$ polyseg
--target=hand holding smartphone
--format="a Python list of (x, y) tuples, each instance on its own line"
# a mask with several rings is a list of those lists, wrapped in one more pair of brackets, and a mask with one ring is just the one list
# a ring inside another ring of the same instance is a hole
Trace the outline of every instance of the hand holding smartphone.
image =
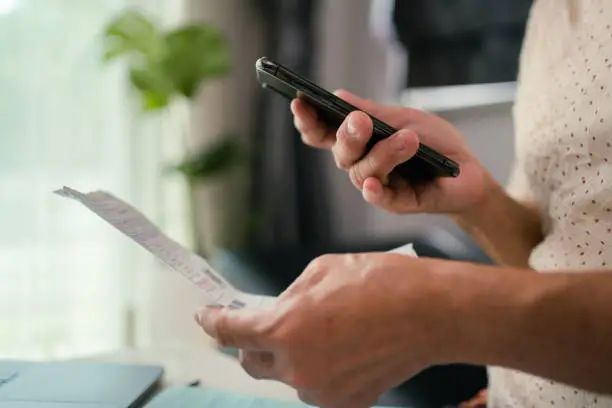
[[(337, 129), (351, 112), (361, 110), (276, 62), (264, 57), (256, 61), (256, 71), (258, 80), (263, 88), (269, 88), (291, 100), (297, 98), (303, 100), (317, 112), (318, 117), (333, 129)], [(395, 167), (393, 172), (412, 183), (424, 182), (443, 177), (458, 177), (460, 169), (457, 163), (423, 144), (420, 144), (418, 151), (411, 159)], [(373, 124), (372, 136), (366, 148), (365, 156), (375, 144), (397, 132), (394, 128), (365, 112), (371, 117)]]

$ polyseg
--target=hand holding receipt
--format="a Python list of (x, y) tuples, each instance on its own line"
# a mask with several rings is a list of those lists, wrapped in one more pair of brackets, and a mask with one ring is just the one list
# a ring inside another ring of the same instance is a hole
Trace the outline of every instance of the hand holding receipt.
[(54, 193), (80, 203), (152, 254), (170, 269), (180, 274), (202, 290), (205, 309), (197, 315), (197, 323), (221, 345), (240, 349), (242, 367), (250, 376), (281, 381), (296, 389), (300, 398), (307, 404), (324, 407), (341, 406), (362, 407), (371, 406), (380, 394), (427, 366), (437, 362), (437, 350), (432, 348), (439, 333), (428, 328), (437, 326), (438, 313), (432, 315), (431, 298), (441, 296), (436, 287), (432, 292), (431, 277), (435, 276), (431, 261), (418, 258), (411, 244), (383, 253), (325, 255), (314, 260), (291, 286), (278, 297), (265, 297), (239, 291), (204, 259), (172, 240), (135, 208), (109, 193), (101, 191), (85, 193), (65, 187)]

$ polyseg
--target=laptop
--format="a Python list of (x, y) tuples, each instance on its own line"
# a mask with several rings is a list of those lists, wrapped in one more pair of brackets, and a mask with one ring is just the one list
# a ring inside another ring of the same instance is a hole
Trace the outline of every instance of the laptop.
[(142, 408), (158, 389), (163, 375), (163, 368), (158, 366), (150, 366), (69, 362), (32, 362), (0, 360), (0, 408), (75, 408), (79, 407), (96, 408)]

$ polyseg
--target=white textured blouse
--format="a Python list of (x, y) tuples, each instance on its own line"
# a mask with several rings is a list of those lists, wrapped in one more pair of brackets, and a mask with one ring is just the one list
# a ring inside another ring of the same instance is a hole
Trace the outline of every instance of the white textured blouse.
[[(518, 199), (536, 203), (542, 212), (545, 238), (532, 252), (529, 260), (531, 267), (539, 271), (612, 269), (612, 0), (534, 0), (522, 52), (516, 103), (514, 107), (516, 159), (513, 176), (509, 186), (510, 193)], [(515, 407), (612, 408), (612, 397), (594, 394), (545, 379), (506, 369), (490, 367), (489, 408)]]

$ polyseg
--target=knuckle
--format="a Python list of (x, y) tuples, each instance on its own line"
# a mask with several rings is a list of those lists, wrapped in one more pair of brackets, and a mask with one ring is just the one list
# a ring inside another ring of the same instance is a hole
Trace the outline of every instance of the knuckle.
[(327, 267), (333, 260), (334, 255), (328, 254), (323, 255), (319, 256), (311, 261), (308, 265), (306, 269), (310, 274), (321, 274), (326, 273)]
[(295, 126), (301, 136), (302, 141), (306, 144), (311, 146), (316, 147), (320, 146), (323, 138), (324, 138), (324, 130), (318, 126), (311, 127), (307, 127), (302, 123), (298, 122)]
[(298, 325), (294, 322), (300, 318), (296, 315), (296, 311), (299, 315), (299, 310), (295, 310), (299, 307), (299, 303), (290, 303), (275, 313), (274, 322), (266, 329), (264, 334), (267, 342), (273, 349), (281, 351), (289, 359), (293, 358), (296, 351), (296, 340), (303, 336)]
[(291, 345), (293, 342), (293, 338), (294, 336), (292, 332), (288, 330), (276, 332), (270, 335), (268, 339), (270, 345), (276, 349), (282, 351), (287, 354), (290, 354)]
[(290, 316), (288, 316), (287, 310), (283, 309), (275, 312), (273, 317), (268, 325), (260, 328), (259, 336), (266, 339), (266, 342), (270, 344), (275, 349), (281, 349), (286, 350), (288, 347), (288, 337), (291, 333), (291, 327), (286, 323), (290, 321)]
[(405, 149), (398, 150), (395, 146), (398, 134), (393, 136), (376, 145), (368, 155), (362, 160), (363, 164), (363, 173), (370, 177), (374, 176), (380, 178), (386, 176), (394, 166), (400, 161), (402, 161), (406, 153)]
[(337, 142), (332, 146), (331, 150), (334, 160), (335, 164), (338, 169), (345, 170), (347, 169), (347, 165), (342, 154), (341, 150), (341, 146)]
[(302, 142), (306, 145), (312, 147), (318, 147), (318, 144), (314, 141), (312, 140), (308, 134), (301, 132), (300, 134)]
[(409, 122), (412, 122), (421, 118), (427, 115), (427, 113), (417, 109), (408, 107), (404, 107), (401, 112), (403, 119)]
[(350, 180), (354, 186), (355, 185), (358, 188), (360, 188), (363, 181), (357, 164), (356, 166), (352, 166), (349, 170), (349, 176)]
[(350, 253), (345, 255), (344, 261), (346, 265), (352, 265), (350, 266), (358, 265), (362, 264), (365, 261), (367, 261), (367, 257), (368, 255), (361, 253)]
[(300, 133), (302, 141), (307, 145), (310, 146), (314, 147), (318, 147), (319, 143), (320, 142), (316, 139), (311, 131), (301, 131)]
[(349, 172), (349, 176), (351, 181), (357, 188), (361, 189), (364, 183), (367, 178), (365, 171), (364, 173), (363, 164), (364, 162), (362, 161), (350, 167)]
[(318, 257), (319, 260), (325, 265), (329, 264), (331, 262), (335, 259), (337, 255), (331, 254), (323, 254)]
[(283, 351), (287, 355), (291, 356), (293, 352), (293, 340), (295, 336), (294, 329), (291, 324), (283, 324), (280, 328), (270, 332), (267, 336), (267, 340), (270, 345), (276, 349)]
[(233, 338), (228, 332), (228, 318), (223, 314), (219, 316), (219, 317), (216, 323), (217, 341), (221, 347), (232, 347), (234, 342)]
[(314, 259), (310, 262), (306, 268), (303, 273), (305, 281), (307, 282), (307, 286), (312, 286), (317, 284), (324, 280), (327, 276), (331, 270), (331, 267), (336, 263), (336, 259), (337, 255), (326, 254), (318, 257)]
[(370, 154), (365, 157), (363, 161), (365, 170), (363, 173), (366, 173), (366, 177), (365, 178), (373, 176), (379, 173), (381, 169), (379, 164), (378, 155), (374, 154)]
[(316, 258), (315, 258), (309, 262), (308, 266), (307, 266), (306, 270), (312, 273), (313, 272), (317, 271), (323, 268), (323, 266), (324, 256), (320, 256)]
[(411, 120), (414, 118), (416, 110), (412, 108), (408, 107), (406, 107), (402, 109), (401, 112), (403, 119), (410, 121)]

